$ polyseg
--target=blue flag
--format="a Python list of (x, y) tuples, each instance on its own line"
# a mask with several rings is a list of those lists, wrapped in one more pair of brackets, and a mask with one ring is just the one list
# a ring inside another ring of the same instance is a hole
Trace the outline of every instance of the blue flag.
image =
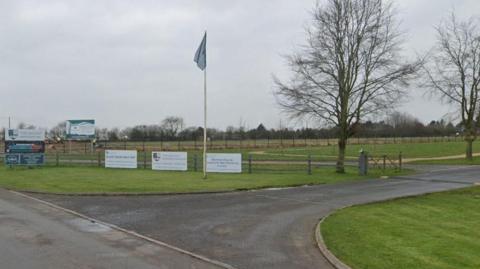
[(201, 70), (205, 70), (207, 64), (206, 61), (206, 49), (207, 35), (205, 31), (205, 34), (201, 43), (195, 54), (194, 60), (197, 64), (197, 65)]

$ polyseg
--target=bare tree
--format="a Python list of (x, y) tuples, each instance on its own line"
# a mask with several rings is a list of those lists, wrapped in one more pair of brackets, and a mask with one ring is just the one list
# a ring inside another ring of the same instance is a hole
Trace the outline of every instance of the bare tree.
[(424, 68), (426, 74), (427, 82), (423, 85), (435, 93), (441, 96), (442, 100), (457, 107), (459, 111), (461, 122), (464, 129), (464, 138), (467, 144), (466, 153), (466, 159), (472, 159), (473, 143), (477, 137), (477, 130), (480, 125), (480, 100), (479, 96), (480, 88), (480, 30), (478, 27), (478, 21), (472, 18), (465, 21), (458, 21), (453, 12), (449, 19), (443, 21), (436, 27), (437, 35), (437, 43), (433, 50), (431, 60)]
[(419, 120), (413, 116), (407, 113), (397, 112), (399, 111), (395, 111), (390, 114), (387, 117), (385, 121), (388, 124), (394, 128), (400, 128), (408, 126), (413, 126), (419, 122)]
[(59, 122), (57, 125), (50, 129), (49, 133), (49, 137), (53, 139), (58, 140), (62, 139), (65, 137), (66, 129), (66, 121), (61, 121), (63, 122)]
[(274, 78), (277, 86), (276, 95), (280, 106), (293, 117), (310, 117), (339, 128), (337, 172), (344, 173), (344, 163), (347, 140), (355, 133), (355, 128), (365, 116), (386, 109), (390, 109), (404, 97), (407, 82), (416, 72), (420, 65), (420, 61), (410, 63), (400, 61), (402, 39), (391, 3), (380, 0), (329, 0), (323, 5), (317, 5), (313, 12), (313, 21), (307, 29), (307, 44), (299, 52), (287, 58), (294, 75), (290, 82), (284, 83)]
[(161, 126), (165, 133), (168, 138), (174, 138), (177, 134), (179, 132), (184, 128), (184, 121), (182, 117), (169, 116), (163, 120)]

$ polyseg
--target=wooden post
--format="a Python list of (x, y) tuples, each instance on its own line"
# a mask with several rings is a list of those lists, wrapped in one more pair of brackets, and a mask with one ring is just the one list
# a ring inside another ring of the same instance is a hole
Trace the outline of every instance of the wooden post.
[(308, 166), (307, 171), (308, 175), (312, 175), (312, 162), (311, 153), (310, 155), (309, 153), (307, 162)]
[(383, 171), (387, 170), (386, 169), (386, 157), (388, 156), (384, 155), (383, 156)]
[(402, 152), (400, 152), (399, 155), (399, 171), (402, 171), (402, 159), (403, 155), (402, 157)]
[(253, 155), (249, 154), (248, 159), (248, 173), (251, 174), (252, 172), (252, 156)]
[(197, 172), (198, 171), (197, 162), (198, 161), (197, 154), (195, 154), (193, 160), (194, 167), (194, 171)]
[(145, 170), (147, 167), (147, 153), (144, 149), (143, 154), (144, 152), (144, 162), (143, 165)]

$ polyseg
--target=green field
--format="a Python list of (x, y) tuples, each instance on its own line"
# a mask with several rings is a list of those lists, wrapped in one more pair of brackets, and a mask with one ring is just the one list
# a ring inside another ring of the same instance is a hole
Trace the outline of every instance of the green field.
[[(463, 155), (465, 151), (465, 143), (462, 141), (445, 142), (425, 142), (409, 143), (387, 144), (352, 144), (347, 146), (347, 160), (357, 160), (360, 150), (362, 149), (368, 152), (370, 156), (379, 157), (386, 155), (391, 159), (397, 159), (401, 151), (403, 159), (422, 158), (429, 158), (449, 156)], [(268, 148), (246, 149), (222, 149), (210, 150), (210, 152), (241, 153), (244, 161), (248, 160), (250, 155), (254, 161), (306, 161), (310, 154), (313, 162), (326, 161), (334, 162), (338, 153), (338, 149), (336, 145), (326, 145), (322, 146), (302, 147)], [(98, 159), (103, 160), (103, 151), (100, 150), (94, 153), (77, 152), (73, 154), (58, 152), (60, 160), (64, 163), (71, 164), (76, 160), (89, 161), (83, 164), (92, 165), (98, 164)], [(196, 155), (198, 164), (202, 162), (202, 151), (198, 150), (187, 150), (189, 158), (189, 167), (193, 167), (193, 160)], [(152, 152), (148, 149), (146, 153), (139, 151), (138, 155), (139, 163), (142, 164), (146, 156), (148, 164)], [(441, 161), (423, 161), (420, 163), (445, 164), (453, 163), (464, 164), (461, 159), (454, 161), (447, 160)], [(56, 152), (48, 152), (47, 157), (48, 163), (54, 164), (56, 160)], [(480, 141), (474, 144), (474, 152), (480, 153)], [(141, 148), (136, 149), (141, 151)]]
[(410, 198), (401, 199), (385, 202), (353, 207), (341, 210), (326, 219), (321, 227), (322, 234), (329, 249), (341, 260), (355, 269), (376, 269), (395, 268), (422, 269), (426, 268), (447, 269), (461, 268), (472, 269), (480, 268), (480, 187), (471, 188)]
[[(393, 156), (398, 156), (401, 151), (404, 158), (422, 158), (460, 155), (465, 153), (465, 142), (461, 141), (455, 142), (451, 142), (414, 143), (392, 144), (380, 144), (348, 145), (346, 155), (354, 158), (358, 157), (359, 153), (361, 149), (368, 152), (371, 156), (380, 156), (384, 155)], [(288, 156), (293, 157), (306, 156), (310, 154), (314, 157), (331, 156), (335, 157), (338, 153), (337, 146), (333, 145), (327, 146), (306, 148), (304, 147), (266, 150), (265, 153), (272, 156)], [(480, 152), (480, 142), (476, 142), (474, 145), (474, 152)]]
[(426, 160), (412, 162), (415, 164), (421, 164), (442, 165), (480, 165), (480, 156), (475, 156), (472, 160), (468, 160), (465, 158), (456, 159), (442, 160)]
[(315, 184), (326, 184), (380, 177), (382, 175), (397, 175), (411, 172), (409, 170), (399, 173), (388, 169), (383, 174), (381, 170), (371, 170), (369, 176), (365, 177), (358, 176), (358, 170), (353, 168), (348, 170), (346, 174), (336, 174), (332, 168), (314, 168), (310, 176), (305, 171), (299, 172), (278, 173), (238, 174), (210, 174), (207, 180), (202, 180), (202, 173), (196, 172), (162, 172), (143, 169), (126, 170), (118, 169), (108, 169), (96, 167), (44, 167), (32, 169), (24, 168), (4, 168), (0, 169), (0, 187), (19, 190), (61, 193), (176, 193), (224, 191), (276, 187), (297, 186)]

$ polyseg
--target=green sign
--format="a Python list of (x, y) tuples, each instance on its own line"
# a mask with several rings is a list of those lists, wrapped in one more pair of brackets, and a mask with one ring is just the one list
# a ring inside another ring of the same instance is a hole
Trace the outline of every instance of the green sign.
[(93, 140), (95, 137), (95, 120), (68, 120), (66, 126), (66, 138), (72, 140)]

